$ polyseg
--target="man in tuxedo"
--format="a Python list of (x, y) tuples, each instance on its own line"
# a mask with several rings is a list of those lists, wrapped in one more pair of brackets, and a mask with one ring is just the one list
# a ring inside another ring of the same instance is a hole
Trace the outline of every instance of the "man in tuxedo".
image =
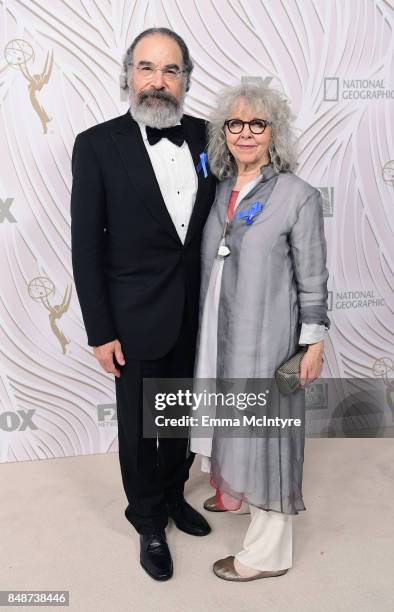
[(194, 456), (190, 453), (186, 439), (151, 439), (143, 437), (142, 386), (143, 378), (192, 378), (197, 329), (200, 274), (200, 244), (203, 227), (214, 198), (214, 180), (200, 157), (206, 146), (205, 124), (202, 120), (183, 114), (183, 104), (193, 66), (186, 44), (175, 32), (162, 28), (152, 28), (141, 33), (130, 46), (124, 60), (124, 88), (129, 90), (130, 109), (123, 115), (85, 130), (76, 137), (72, 158), (73, 180), (71, 203), (72, 256), (74, 276), (89, 344), (102, 367), (115, 376), (118, 420), (119, 458), (123, 483), (128, 502), (125, 515), (140, 535), (141, 566), (156, 580), (165, 580), (171, 577), (173, 568), (164, 530), (170, 517), (178, 528), (191, 535), (202, 536), (209, 533), (210, 527), (204, 518), (185, 501), (183, 491)]

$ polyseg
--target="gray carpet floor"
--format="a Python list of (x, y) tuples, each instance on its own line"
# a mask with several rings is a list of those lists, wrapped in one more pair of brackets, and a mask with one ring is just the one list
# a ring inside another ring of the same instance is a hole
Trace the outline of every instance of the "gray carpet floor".
[[(124, 517), (125, 499), (121, 483), (117, 454), (84, 456), (52, 460), (1, 464), (0, 469), (0, 513), (1, 535), (0, 558), (0, 590), (69, 590), (71, 612), (222, 612), (254, 612), (266, 610), (272, 612), (394, 612), (394, 447), (392, 439), (306, 439), (304, 481), (304, 499), (307, 510), (294, 518), (294, 567), (285, 576), (241, 584), (225, 582), (215, 577), (211, 570), (212, 562), (239, 550), (249, 521), (248, 515), (205, 513), (213, 528), (212, 534), (203, 538), (194, 538), (180, 532), (171, 524), (166, 531), (174, 562), (174, 577), (168, 582), (156, 583), (141, 570), (138, 561), (139, 539)], [(213, 493), (206, 477), (195, 464), (187, 486), (186, 497), (196, 507), (201, 509), (203, 500)], [(22, 610), (38, 610), (30, 605)]]

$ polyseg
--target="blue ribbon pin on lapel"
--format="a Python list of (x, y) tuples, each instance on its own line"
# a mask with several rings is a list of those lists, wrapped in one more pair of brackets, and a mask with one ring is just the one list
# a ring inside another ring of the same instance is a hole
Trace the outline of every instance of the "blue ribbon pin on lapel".
[(207, 167), (206, 169), (207, 157), (207, 153), (203, 152), (199, 154), (200, 160), (197, 166), (197, 172), (199, 172), (202, 170), (203, 170), (204, 178), (207, 178), (208, 176)]
[(247, 225), (251, 225), (256, 215), (260, 213), (263, 209), (264, 205), (261, 202), (257, 201), (255, 201), (248, 210), (243, 211), (239, 211), (236, 215), (237, 220), (238, 219), (245, 219), (245, 224)]

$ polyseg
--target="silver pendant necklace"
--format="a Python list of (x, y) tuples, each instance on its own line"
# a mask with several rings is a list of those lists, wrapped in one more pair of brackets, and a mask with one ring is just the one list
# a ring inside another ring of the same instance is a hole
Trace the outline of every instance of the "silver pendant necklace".
[(230, 248), (226, 245), (226, 237), (228, 234), (229, 227), (230, 223), (229, 219), (227, 218), (224, 225), (221, 240), (218, 249), (216, 258), (220, 260), (221, 260), (227, 257), (231, 252)]

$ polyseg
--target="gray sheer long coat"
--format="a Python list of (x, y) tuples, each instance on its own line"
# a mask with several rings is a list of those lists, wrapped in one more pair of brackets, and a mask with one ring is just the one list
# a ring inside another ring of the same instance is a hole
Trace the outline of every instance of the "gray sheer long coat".
[[(217, 337), (203, 338), (204, 326), (200, 332), (197, 348), (197, 363), (204, 360), (209, 343), (216, 358), (216, 370), (210, 376), (220, 378), (272, 379), (276, 368), (296, 352), (302, 323), (330, 324), (327, 315), (327, 292), (326, 245), (320, 192), (292, 173), (275, 174), (271, 164), (263, 167), (260, 180), (237, 205), (236, 213), (249, 210), (257, 201), (264, 205), (249, 226), (235, 215), (225, 242), (232, 252), (222, 263), (220, 287), (209, 280), (223, 231), (229, 199), (234, 183), (232, 178), (218, 184), (216, 197), (204, 230), (202, 247), (201, 322), (206, 299), (211, 311), (206, 318), (217, 317)], [(221, 490), (261, 508), (292, 514), (305, 509), (302, 497), (302, 478), (304, 454), (304, 422), (305, 418), (304, 391), (297, 391), (291, 398), (280, 395), (272, 384), (270, 405), (265, 412), (266, 416), (295, 417), (301, 418), (303, 426), (284, 430), (266, 427), (264, 436), (251, 426), (246, 437), (223, 437), (215, 431), (212, 442), (211, 463), (211, 478)], [(216, 291), (217, 300), (206, 293)]]

